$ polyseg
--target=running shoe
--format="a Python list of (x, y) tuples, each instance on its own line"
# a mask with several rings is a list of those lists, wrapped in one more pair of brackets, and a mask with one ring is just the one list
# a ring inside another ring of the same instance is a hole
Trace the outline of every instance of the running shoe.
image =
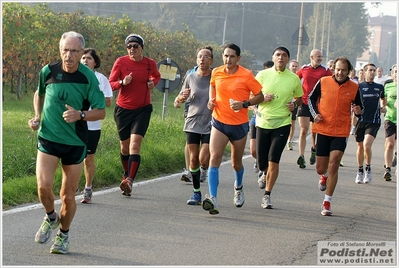
[(314, 165), (316, 161), (316, 150), (313, 148), (311, 148), (311, 154), (310, 161), (310, 165)]
[(395, 157), (393, 157), (391, 166), (394, 167), (397, 165), (397, 154), (395, 151), (394, 156)]
[(193, 194), (191, 198), (187, 201), (187, 205), (201, 205), (202, 203), (202, 197), (200, 192), (193, 192)]
[(58, 231), (56, 238), (55, 236), (55, 241), (51, 248), (50, 249), (50, 253), (62, 254), (66, 254), (69, 249), (69, 236), (66, 234), (64, 234), (60, 231)]
[(200, 171), (200, 182), (205, 182), (207, 178), (207, 169), (206, 169), (201, 166)]
[(183, 173), (181, 177), (181, 181), (188, 182), (192, 182), (191, 176), (191, 172), (185, 169), (184, 169)]
[(209, 211), (210, 214), (214, 215), (219, 213), (218, 205), (217, 202), (217, 198), (212, 196), (213, 197), (209, 197), (207, 194), (205, 197), (205, 198), (202, 203), (202, 208), (207, 211)]
[(345, 166), (344, 165), (341, 159), (339, 166), (341, 167)]
[(60, 224), (60, 217), (58, 213), (56, 211), (56, 218), (54, 221), (50, 221), (47, 214), (46, 215), (44, 218), (43, 222), (36, 234), (35, 237), (35, 242), (42, 244), (42, 243), (46, 243), (49, 241), (52, 231), (53, 230), (57, 228)]
[(364, 173), (359, 171), (358, 171), (356, 176), (355, 181), (356, 184), (360, 184), (363, 183), (363, 179)]
[(265, 189), (266, 185), (266, 174), (262, 172), (262, 176), (260, 178), (259, 176), (258, 182), (258, 186), (259, 184), (260, 189)]
[(366, 170), (366, 171), (363, 182), (366, 184), (371, 182), (371, 170)]
[(92, 189), (90, 188), (91, 189), (87, 189), (85, 188), (83, 192), (83, 200), (82, 198), (81, 203), (91, 203), (92, 193)]
[(319, 180), (318, 186), (319, 186), (320, 191), (325, 191), (326, 189), (326, 180), (329, 178), (324, 175), (321, 175), (320, 179)]
[(300, 155), (297, 161), (297, 163), (301, 169), (302, 169), (306, 168), (306, 164), (305, 159), (303, 155)]
[(391, 176), (392, 178), (391, 174), (391, 170), (388, 166), (388, 168), (386, 168), (386, 170), (384, 174), (384, 179), (387, 181), (391, 181)]
[(245, 201), (243, 189), (243, 186), (239, 187), (241, 188), (235, 187), (234, 190), (234, 205), (237, 207), (242, 207)]
[(293, 147), (292, 142), (288, 142), (287, 145), (287, 150), (293, 150)]
[(321, 209), (322, 209), (321, 211), (321, 215), (326, 216), (330, 216), (332, 215), (331, 206), (330, 202), (326, 201), (324, 201), (322, 206)]
[(120, 184), (120, 188), (122, 191), (122, 195), (129, 196), (131, 196), (132, 188), (132, 182), (128, 179), (124, 179)]
[(262, 199), (262, 200), (261, 204), (262, 208), (267, 209), (272, 209), (273, 207), (272, 203), (271, 205), (271, 200), (270, 195), (264, 195)]

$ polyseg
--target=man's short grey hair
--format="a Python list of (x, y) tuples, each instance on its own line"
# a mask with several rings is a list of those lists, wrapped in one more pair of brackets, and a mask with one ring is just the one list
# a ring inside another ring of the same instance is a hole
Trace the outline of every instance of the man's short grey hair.
[(74, 31), (70, 31), (62, 34), (59, 45), (61, 49), (61, 47), (62, 41), (67, 38), (78, 38), (81, 44), (82, 49), (86, 48), (85, 47), (85, 41), (83, 35)]

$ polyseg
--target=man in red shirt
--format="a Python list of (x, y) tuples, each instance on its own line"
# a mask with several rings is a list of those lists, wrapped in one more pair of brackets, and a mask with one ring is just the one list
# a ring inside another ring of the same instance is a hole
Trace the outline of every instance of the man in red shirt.
[(127, 55), (117, 58), (112, 68), (109, 80), (113, 91), (119, 91), (114, 112), (114, 118), (117, 126), (121, 149), (120, 156), (124, 172), (120, 186), (123, 195), (127, 196), (131, 196), (133, 180), (135, 179), (141, 160), (141, 145), (148, 128), (153, 107), (151, 101), (150, 91), (155, 88), (161, 78), (158, 69), (157, 64), (154, 60), (143, 55), (144, 44), (144, 40), (139, 34), (129, 34), (125, 40)]
[[(303, 101), (302, 105), (298, 107), (298, 111), (297, 115), (300, 128), (299, 143), (299, 153), (300, 155), (297, 161), (297, 163), (301, 169), (306, 167), (306, 162), (304, 157), (304, 153), (306, 145), (306, 137), (310, 128), (311, 128), (310, 122), (314, 122), (309, 111), (308, 102), (307, 98), (309, 94), (313, 89), (315, 85), (321, 77), (328, 76), (332, 76), (331, 70), (326, 66), (321, 64), (323, 60), (323, 56), (322, 52), (318, 49), (313, 49), (310, 54), (310, 63), (301, 67), (297, 74), (301, 80), (303, 88), (304, 94), (302, 97)], [(312, 134), (312, 144), (310, 162), (311, 165), (314, 165), (316, 160), (316, 155), (315, 136), (316, 135)]]

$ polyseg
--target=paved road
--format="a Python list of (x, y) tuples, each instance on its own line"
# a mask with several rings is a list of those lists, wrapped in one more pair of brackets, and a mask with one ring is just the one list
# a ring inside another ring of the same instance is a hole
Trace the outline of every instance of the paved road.
[[(245, 173), (244, 185), (246, 201), (242, 208), (235, 208), (233, 204), (233, 173), (229, 162), (223, 163), (220, 169), (220, 180), (218, 197), (220, 214), (211, 215), (199, 206), (189, 206), (185, 203), (191, 195), (192, 185), (180, 181), (180, 174), (173, 175), (135, 184), (131, 198), (122, 196), (118, 187), (94, 193), (93, 204), (79, 204), (70, 232), (70, 253), (61, 256), (48, 253), (51, 243), (40, 245), (34, 242), (34, 236), (45, 214), (40, 204), (3, 212), (3, 234), (2, 265), (28, 266), (33, 265), (82, 266), (86, 265), (119, 266), (135, 265), (140, 266), (194, 265), (209, 266), (251, 265), (267, 266), (317, 265), (317, 241), (397, 241), (397, 179), (387, 182), (383, 180), (383, 160), (384, 136), (382, 127), (373, 147), (372, 183), (368, 185), (358, 185), (354, 183), (357, 166), (356, 161), (356, 144), (352, 135), (343, 159), (344, 165), (339, 171), (339, 181), (332, 201), (333, 217), (320, 216), (320, 208), (325, 194), (317, 189), (318, 177), (313, 165), (301, 170), (296, 164), (298, 153), (297, 146), (291, 151), (284, 151), (280, 167), (280, 174), (272, 194), (272, 202), (275, 208), (271, 210), (262, 209), (260, 205), (263, 192), (258, 186), (256, 175), (253, 170), (253, 159), (248, 155), (244, 157)], [(204, 194), (208, 192), (207, 184), (203, 184), (202, 190)], [(57, 203), (56, 210), (61, 206)]]

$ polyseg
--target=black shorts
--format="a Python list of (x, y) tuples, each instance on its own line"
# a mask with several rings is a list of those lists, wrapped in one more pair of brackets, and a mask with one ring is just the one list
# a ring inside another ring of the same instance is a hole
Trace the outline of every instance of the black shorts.
[(42, 138), (39, 135), (38, 139), (37, 148), (42, 152), (60, 158), (63, 165), (73, 165), (81, 163), (86, 157), (87, 153), (86, 146), (76, 146), (68, 145), (52, 142)]
[(250, 139), (256, 139), (256, 126), (254, 125), (250, 125)]
[(320, 134), (316, 133), (316, 155), (319, 156), (329, 156), (331, 151), (338, 150), (344, 152), (346, 148), (348, 139), (347, 137), (335, 137), (327, 136)]
[(98, 145), (100, 138), (101, 134), (101, 130), (89, 130), (88, 133), (88, 139), (87, 150), (87, 154), (94, 154), (96, 153), (96, 149)]
[(257, 156), (257, 160), (258, 166), (260, 170), (266, 170), (268, 166), (268, 162), (279, 163), (287, 141), (290, 131), (291, 125), (287, 125), (276, 129), (265, 129), (258, 127), (257, 130), (256, 148)]
[(309, 108), (309, 106), (305, 104), (302, 104), (302, 105), (298, 107), (297, 117), (309, 117), (311, 122), (314, 122), (313, 117), (311, 115)]
[(295, 122), (297, 115), (298, 111), (298, 107), (296, 107), (291, 113), (291, 120), (294, 120)]
[(197, 145), (204, 144), (209, 144), (210, 138), (210, 134), (202, 134), (190, 132), (186, 132), (186, 138), (187, 144), (199, 144)]
[(151, 103), (149, 105), (139, 108), (135, 110), (128, 110), (120, 107), (116, 104), (114, 111), (114, 119), (116, 123), (119, 136), (120, 140), (122, 141), (126, 140), (130, 138), (131, 134), (138, 134), (144, 137), (148, 128), (152, 111), (153, 111), (153, 107)]
[(355, 138), (356, 142), (363, 142), (366, 134), (373, 136), (375, 139), (376, 137), (381, 124), (377, 123), (366, 123), (358, 121), (356, 125), (355, 132)]
[(384, 123), (385, 134), (385, 138), (387, 138), (393, 135), (395, 135), (395, 139), (397, 138), (396, 133), (397, 135), (396, 130), (396, 124), (388, 120), (385, 120)]

